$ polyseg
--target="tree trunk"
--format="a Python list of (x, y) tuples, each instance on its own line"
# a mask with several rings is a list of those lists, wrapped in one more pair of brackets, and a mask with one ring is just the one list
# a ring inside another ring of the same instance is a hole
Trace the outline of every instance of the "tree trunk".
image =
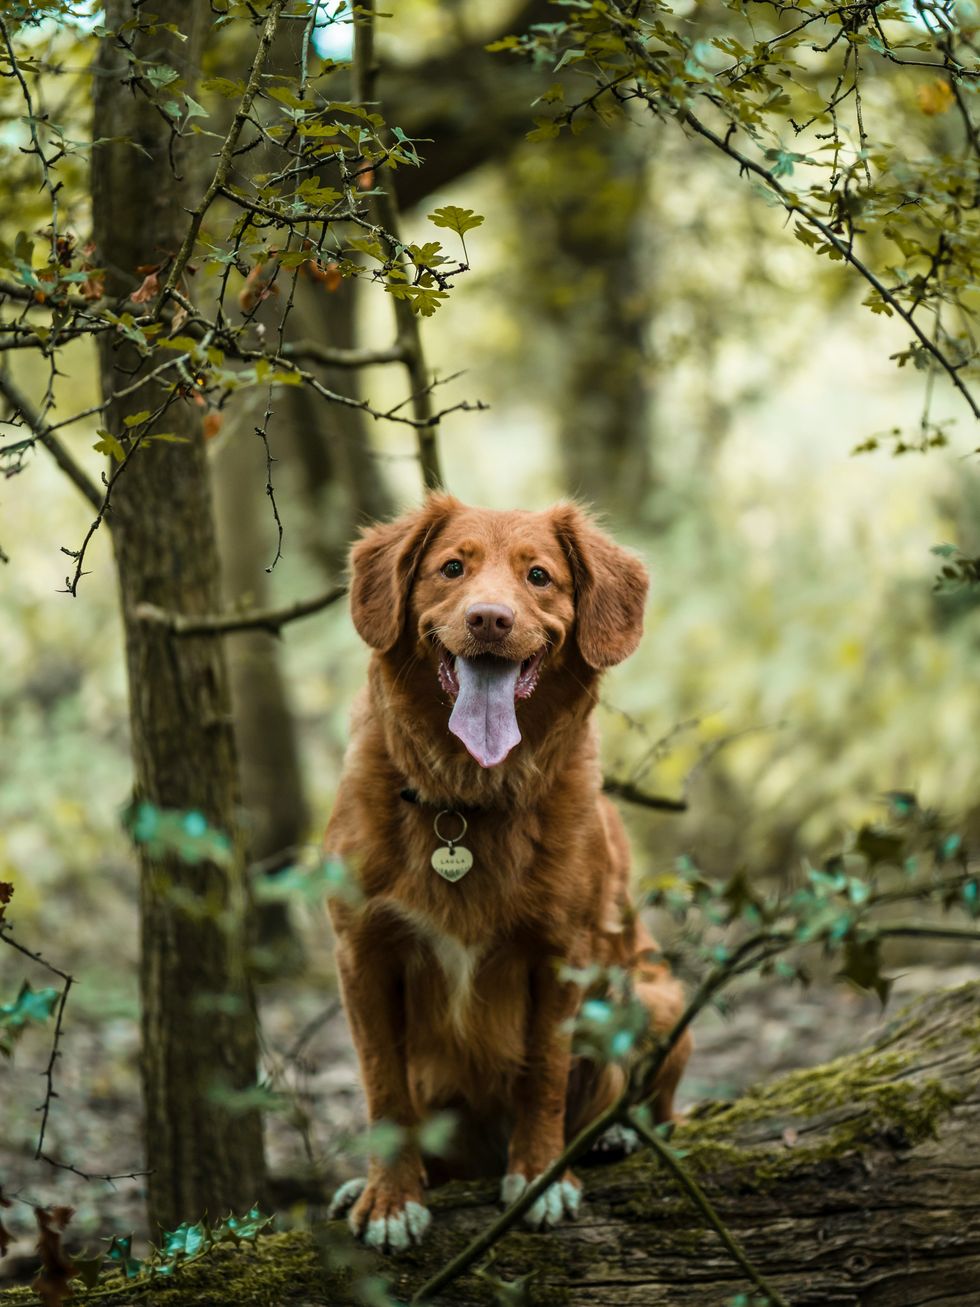
[[(980, 1207), (977, 1178), (980, 1119), (980, 983), (929, 995), (892, 1020), (869, 1048), (826, 1065), (790, 1074), (729, 1104), (711, 1104), (676, 1130), (671, 1142), (753, 1264), (794, 1307), (971, 1307), (980, 1281)], [(546, 1234), (510, 1233), (498, 1244), (489, 1271), (499, 1281), (532, 1274), (527, 1297), (496, 1298), (489, 1279), (467, 1274), (430, 1300), (434, 1307), (487, 1307), (495, 1301), (573, 1307), (720, 1307), (753, 1288), (684, 1191), (646, 1152), (618, 1164), (579, 1167), (587, 1199), (579, 1222)], [(431, 1195), (434, 1222), (422, 1249), (388, 1262), (363, 1252), (353, 1261), (351, 1242), (340, 1222), (264, 1240), (256, 1251), (214, 1260), (166, 1285), (166, 1307), (187, 1307), (209, 1296), (238, 1304), (288, 1303), (345, 1305), (360, 1302), (351, 1278), (378, 1273), (390, 1277), (394, 1297), (403, 1302), (497, 1215), (492, 1184), (474, 1183), (449, 1185)]]
[[(242, 872), (155, 855), (140, 845), (143, 1027), (142, 1065), (150, 1221), (168, 1227), (249, 1203), (264, 1190), (261, 1120), (255, 1110), (232, 1114), (228, 1095), (255, 1083), (258, 1044), (241, 932)], [(221, 608), (209, 473), (197, 409), (185, 399), (176, 399), (156, 427), (181, 437), (182, 443), (149, 440), (136, 449), (113, 490), (111, 518), (125, 632), (136, 799), (165, 810), (198, 811), (223, 832), (234, 832), (238, 784), (222, 641), (205, 638), (178, 640), (134, 616), (141, 601), (184, 613), (209, 613)], [(132, 289), (140, 265), (160, 263), (175, 252), (197, 194), (192, 159), (176, 148), (176, 180), (167, 164), (170, 133), (164, 116), (123, 80), (130, 70), (118, 44), (103, 38), (95, 75), (94, 136), (111, 141), (92, 151), (93, 229), (110, 295)], [(122, 399), (109, 398), (157, 363), (105, 333), (99, 339), (105, 426), (127, 446), (126, 417), (163, 403), (165, 393), (151, 384)], [(162, 0), (154, 6), (160, 25), (153, 37), (136, 36), (136, 52), (177, 68), (192, 87), (208, 7), (189, 8), (177, 0)], [(132, 0), (109, 0), (105, 26), (114, 30), (138, 11)], [(162, 28), (168, 21), (187, 34), (182, 42)]]
[[(280, 658), (280, 641), (268, 631), (254, 630), (236, 634), (225, 643), (243, 801), (243, 841), (249, 862), (261, 863), (268, 875), (282, 870), (294, 860), (296, 847), (309, 837), (310, 818), (299, 751), (298, 734)], [(276, 554), (276, 532), (266, 488), (266, 449), (254, 432), (264, 422), (266, 395), (262, 390), (247, 390), (237, 399), (213, 460), (216, 519), (223, 589), (229, 607), (270, 606), (267, 570)], [(290, 974), (303, 967), (303, 947), (291, 927), (286, 903), (261, 903), (256, 912), (258, 944), (257, 973), (267, 977)], [(274, 423), (267, 435), (272, 451), (279, 449), (281, 428)]]
[(537, 310), (550, 325), (554, 340), (561, 342), (549, 371), (566, 490), (631, 525), (652, 513), (651, 358), (647, 342), (652, 306), (651, 261), (656, 254), (646, 193), (648, 142), (635, 131), (612, 132), (593, 122), (582, 135), (533, 146), (517, 155), (511, 170), (516, 192), (514, 203), (534, 240), (526, 241), (522, 303)]

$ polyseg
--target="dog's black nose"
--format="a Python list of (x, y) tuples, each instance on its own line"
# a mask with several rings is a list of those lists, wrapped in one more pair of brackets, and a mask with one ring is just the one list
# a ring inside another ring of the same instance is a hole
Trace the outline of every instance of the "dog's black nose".
[(480, 641), (495, 642), (502, 640), (512, 630), (514, 623), (514, 612), (509, 606), (494, 604), (476, 604), (466, 610), (466, 621), (471, 633)]

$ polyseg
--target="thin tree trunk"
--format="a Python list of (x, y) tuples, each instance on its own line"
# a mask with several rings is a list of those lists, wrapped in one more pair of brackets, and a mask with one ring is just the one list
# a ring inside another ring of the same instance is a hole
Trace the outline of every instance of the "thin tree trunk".
[[(310, 818), (299, 751), (298, 734), (280, 658), (280, 640), (266, 631), (247, 631), (225, 641), (243, 800), (243, 839), (249, 861), (259, 863), (272, 875), (294, 860), (296, 846), (308, 838)], [(214, 457), (215, 506), (224, 595), (229, 606), (266, 606), (270, 601), (267, 571), (276, 553), (276, 531), (266, 490), (266, 450), (254, 431), (264, 423), (265, 394), (255, 390), (244, 392), (227, 418), (221, 444)], [(302, 946), (290, 926), (287, 904), (271, 901), (257, 908), (258, 972), (266, 976), (289, 974), (303, 966)], [(266, 436), (273, 451), (281, 444), (281, 430), (275, 420)]]
[[(228, 1096), (255, 1083), (257, 1056), (255, 1019), (241, 934), (243, 887), (241, 866), (231, 873), (211, 863), (189, 865), (172, 856), (156, 856), (146, 844), (140, 845), (143, 1041), (141, 1060), (151, 1225), (173, 1226), (249, 1205), (265, 1188), (260, 1116), (254, 1110), (232, 1113)], [(197, 408), (178, 398), (155, 426), (184, 442), (149, 441), (136, 450), (113, 490), (111, 516), (126, 644), (136, 799), (161, 809), (198, 811), (223, 832), (235, 831), (238, 781), (222, 642), (206, 638), (178, 640), (133, 616), (138, 604), (146, 601), (183, 613), (214, 612), (222, 607), (208, 470)], [(160, 263), (176, 250), (196, 194), (193, 160), (177, 148), (175, 180), (167, 164), (170, 133), (164, 118), (123, 80), (130, 70), (119, 46), (108, 36), (101, 45), (96, 71), (94, 136), (113, 140), (92, 151), (93, 229), (110, 294), (131, 288), (139, 265)], [(183, 72), (192, 86), (208, 9), (161, 0), (154, 7), (160, 23), (153, 38), (136, 37), (136, 50)], [(100, 337), (101, 387), (106, 398), (154, 365), (127, 345), (116, 345), (105, 335)], [(113, 434), (126, 441), (125, 418), (161, 403), (163, 392), (150, 386), (108, 404), (102, 421)], [(138, 12), (131, 0), (109, 0), (105, 17), (110, 32)], [(180, 42), (162, 27), (169, 21), (186, 33)]]

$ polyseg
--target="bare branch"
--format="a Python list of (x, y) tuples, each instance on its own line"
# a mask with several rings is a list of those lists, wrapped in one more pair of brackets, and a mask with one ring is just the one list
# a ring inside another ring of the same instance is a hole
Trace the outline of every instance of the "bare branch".
[(136, 607), (135, 614), (138, 619), (164, 627), (175, 636), (222, 635), (257, 629), (266, 630), (275, 635), (279, 634), (282, 627), (291, 622), (318, 613), (341, 599), (348, 592), (345, 586), (337, 586), (314, 598), (300, 601), (282, 607), (223, 614), (191, 616), (169, 612), (149, 603), (142, 603)]
[(48, 450), (57, 464), (90, 503), (99, 512), (103, 506), (103, 496), (95, 483), (75, 461), (49, 426), (8, 375), (0, 371), (0, 390), (28, 428), (33, 432), (35, 439)]
[(283, 358), (322, 364), (328, 366), (353, 369), (370, 366), (405, 362), (404, 348), (397, 343), (387, 349), (349, 349), (327, 346), (311, 339), (304, 339), (293, 342), (285, 342), (282, 351)]
[(612, 777), (605, 777), (603, 781), (603, 792), (635, 805), (663, 811), (678, 812), (686, 811), (689, 805), (686, 799), (678, 799), (646, 793), (630, 782), (618, 780)]

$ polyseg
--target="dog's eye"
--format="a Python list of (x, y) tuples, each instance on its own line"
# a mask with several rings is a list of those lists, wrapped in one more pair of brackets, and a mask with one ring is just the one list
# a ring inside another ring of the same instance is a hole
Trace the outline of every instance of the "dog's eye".
[(462, 561), (457, 559), (452, 559), (445, 563), (440, 570), (443, 575), (449, 579), (455, 579), (462, 575), (464, 571), (464, 566)]
[(530, 569), (527, 578), (532, 585), (539, 587), (543, 587), (550, 584), (551, 580), (550, 576), (545, 569), (535, 566)]

